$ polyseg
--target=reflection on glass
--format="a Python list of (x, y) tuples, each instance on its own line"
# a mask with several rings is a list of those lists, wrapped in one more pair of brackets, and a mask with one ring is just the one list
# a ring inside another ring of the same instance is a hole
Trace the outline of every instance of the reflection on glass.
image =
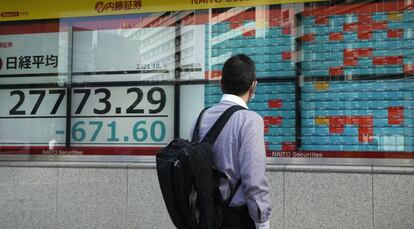
[(30, 82), (34, 84), (45, 83), (56, 83), (58, 82), (63, 83), (67, 77), (68, 67), (67, 57), (68, 53), (68, 38), (67, 25), (54, 21), (47, 21), (43, 22), (39, 22), (19, 23), (15, 25), (10, 22), (5, 22), (0, 25), (0, 85), (17, 84), (26, 84)]
[(157, 14), (145, 15), (138, 17), (134, 16), (97, 19), (91, 20), (81, 20), (74, 22), (73, 43), (73, 82), (79, 83), (84, 82), (109, 82), (132, 81), (147, 81), (170, 80), (174, 79), (176, 39), (175, 20), (176, 13), (167, 15)]
[(225, 60), (231, 56), (239, 53), (243, 53), (250, 56), (256, 63), (258, 78), (290, 78), (295, 77), (295, 68), (294, 59), (295, 53), (293, 8), (287, 8), (281, 9), (280, 6), (265, 6), (263, 7), (239, 8), (224, 9), (213, 10), (213, 16), (207, 30), (208, 42), (208, 58), (206, 62), (207, 71), (206, 75), (208, 79), (219, 79), (221, 75), (221, 70)]

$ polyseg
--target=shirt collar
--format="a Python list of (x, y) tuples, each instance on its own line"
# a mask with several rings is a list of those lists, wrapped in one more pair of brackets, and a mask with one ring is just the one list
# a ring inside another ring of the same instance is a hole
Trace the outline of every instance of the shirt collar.
[(248, 109), (247, 105), (244, 101), (243, 99), (238, 96), (231, 94), (224, 94), (221, 99), (220, 102), (227, 101), (229, 101), (237, 104), (238, 105), (239, 105), (247, 109)]

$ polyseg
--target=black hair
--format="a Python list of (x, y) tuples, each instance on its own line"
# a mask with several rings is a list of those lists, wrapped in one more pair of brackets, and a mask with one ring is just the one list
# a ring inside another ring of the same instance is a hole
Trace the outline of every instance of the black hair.
[(223, 93), (227, 94), (242, 95), (248, 91), (252, 84), (256, 79), (255, 68), (255, 64), (253, 60), (244, 54), (237, 54), (237, 55), (230, 57), (224, 64), (222, 71), (222, 77), (221, 81)]

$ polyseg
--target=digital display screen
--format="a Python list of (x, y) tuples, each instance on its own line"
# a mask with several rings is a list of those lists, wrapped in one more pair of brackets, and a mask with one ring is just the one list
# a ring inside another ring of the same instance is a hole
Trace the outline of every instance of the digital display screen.
[(323, 76), (328, 77), (343, 76), (347, 77), (363, 75), (384, 75), (385, 79), (387, 75), (413, 73), (414, 47), (413, 39), (414, 19), (414, 11), (400, 1), (395, 2), (387, 2), (364, 4), (357, 7), (344, 7), (342, 11), (340, 6), (311, 8), (304, 11), (302, 20), (303, 28), (302, 47), (303, 55), (302, 72), (304, 76), (310, 78)]
[(39, 149), (50, 144), (54, 146), (65, 146), (66, 140), (65, 136), (66, 130), (66, 104), (67, 90), (60, 88), (40, 88), (38, 89), (0, 89), (0, 102), (2, 105), (0, 111), (0, 150), (3, 151), (23, 149), (23, 153), (30, 153), (29, 148)]
[(412, 152), (413, 140), (412, 136), (413, 112), (412, 87), (414, 81), (410, 80), (400, 81), (388, 80), (380, 81), (360, 81), (330, 82), (323, 86), (319, 83), (306, 83), (303, 88), (302, 117), (302, 149), (307, 150), (344, 151), (389, 151)]
[(174, 98), (173, 87), (169, 86), (142, 86), (138, 87), (78, 88), (73, 89), (72, 125), (71, 138), (73, 146), (94, 146), (98, 145), (103, 147), (118, 146), (156, 147), (164, 146), (173, 139), (174, 122), (173, 124)]
[(153, 155), (175, 138), (189, 138), (191, 126), (203, 107), (210, 107), (221, 100), (222, 94), (219, 84), (224, 62), (233, 55), (242, 53), (251, 57), (255, 63), (258, 83), (254, 99), (248, 103), (248, 107), (263, 117), (267, 157), (366, 158), (414, 158), (413, 114), (414, 58), (414, 5), (407, 1), (387, 1), (361, 4), (307, 3), (170, 12), (136, 15), (122, 15), (42, 21), (29, 21), (22, 23), (1, 22), (0, 30), (0, 154)]

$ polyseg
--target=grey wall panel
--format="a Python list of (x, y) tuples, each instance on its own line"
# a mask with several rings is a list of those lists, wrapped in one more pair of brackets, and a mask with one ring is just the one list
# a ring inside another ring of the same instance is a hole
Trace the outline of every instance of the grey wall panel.
[(375, 229), (414, 229), (414, 175), (382, 174), (374, 174), (374, 223)]
[[(129, 169), (128, 174), (128, 228), (152, 229), (153, 228), (174, 228), (173, 224), (172, 224), (162, 198), (162, 195), (159, 189), (158, 179), (155, 170), (149, 169)], [(273, 209), (270, 221), (272, 228), (283, 228), (283, 172), (268, 171), (267, 176), (271, 191)]]
[(86, 228), (90, 229), (97, 228), (101, 229), (110, 228), (126, 228), (127, 181), (127, 169), (100, 168), (58, 168), (58, 195), (57, 228)]
[(155, 169), (148, 169), (128, 168), (128, 222), (127, 224), (129, 229), (137, 228), (142, 229), (167, 228), (174, 228), (165, 206), (159, 186), (156, 171)]
[(373, 229), (372, 208), (372, 174), (338, 173), (297, 172), (285, 172), (285, 228), (292, 229), (298, 228), (299, 229), (321, 229), (325, 228), (346, 229)]
[(270, 220), (270, 224), (271, 228), (283, 228), (284, 224), (284, 219), (283, 215), (284, 211), (284, 207), (283, 178), (283, 172), (273, 171), (267, 171), (266, 175), (267, 177), (270, 190), (271, 194), (272, 204), (272, 211)]
[[(114, 164), (43, 164), (34, 162), (33, 165), (26, 164), (0, 165), (0, 228), (136, 228), (145, 229), (159, 228), (174, 229), (162, 198), (154, 165), (143, 164), (135, 165), (118, 163)], [(272, 195), (273, 211), (271, 217), (271, 228), (301, 229), (314, 228), (357, 229), (372, 228), (414, 229), (414, 168), (408, 167), (368, 167), (350, 166), (346, 167), (336, 166), (297, 166), (289, 165), (268, 168), (267, 175)]]
[(21, 168), (0, 167), (0, 228), (26, 229), (30, 228), (49, 229), (55, 228), (56, 216), (56, 196), (57, 168), (29, 168), (25, 167)]

